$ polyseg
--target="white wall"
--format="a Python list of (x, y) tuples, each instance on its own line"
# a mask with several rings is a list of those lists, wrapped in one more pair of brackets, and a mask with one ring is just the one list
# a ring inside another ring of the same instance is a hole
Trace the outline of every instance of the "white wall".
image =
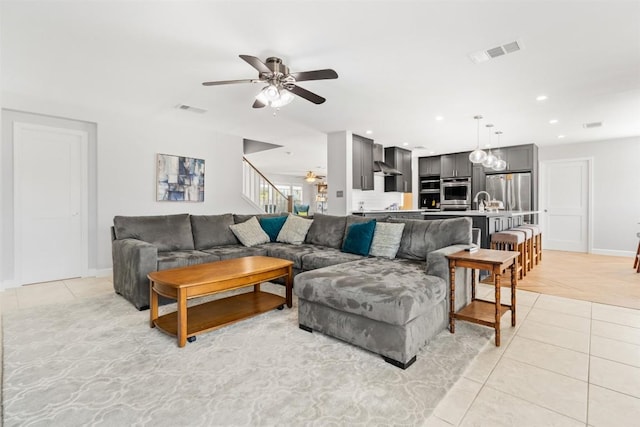
[[(327, 213), (333, 215), (347, 215), (352, 209), (352, 162), (353, 154), (352, 133), (348, 131), (340, 131), (327, 134), (327, 173), (328, 195), (328, 209)], [(339, 192), (342, 196), (338, 197)]]
[[(112, 264), (111, 255), (110, 227), (115, 215), (147, 215), (181, 213), (206, 214), (255, 212), (254, 208), (242, 198), (242, 137), (221, 134), (211, 129), (193, 125), (187, 121), (181, 122), (180, 116), (172, 113), (160, 114), (156, 111), (138, 115), (113, 113), (51, 102), (47, 100), (29, 98), (9, 93), (2, 93), (4, 108), (97, 123), (97, 141), (96, 170), (90, 171), (96, 178), (96, 201), (97, 205), (95, 239), (95, 265), (89, 265), (90, 270), (107, 273)], [(156, 202), (155, 197), (155, 170), (157, 152), (205, 159), (205, 199), (204, 203), (174, 202)], [(2, 230), (12, 229), (12, 197), (7, 197), (5, 189), (13, 184), (4, 181), (12, 178), (11, 162), (2, 158), (3, 193), (2, 198)], [(10, 282), (12, 273), (3, 270), (3, 282)], [(2, 139), (2, 148), (13, 142)], [(3, 259), (8, 255), (5, 247)]]
[[(640, 137), (628, 138), (604, 141), (539, 147), (539, 161), (579, 158), (593, 158), (593, 164), (591, 193), (593, 206), (592, 224), (593, 224), (592, 253), (626, 256), (633, 256), (637, 247), (638, 241), (636, 234), (640, 229)], [(539, 200), (545, 200), (540, 188)]]

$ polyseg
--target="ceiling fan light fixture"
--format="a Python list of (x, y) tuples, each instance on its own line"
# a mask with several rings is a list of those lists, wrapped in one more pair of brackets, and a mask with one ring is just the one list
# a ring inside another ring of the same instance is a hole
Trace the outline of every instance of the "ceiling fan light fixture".
[(274, 108), (279, 108), (284, 106), (287, 105), (293, 101), (294, 97), (289, 91), (283, 88), (279, 89), (279, 97), (277, 100), (271, 101), (270, 106)]
[(315, 182), (316, 178), (317, 178), (315, 174), (311, 171), (309, 171), (304, 178), (306, 182)]

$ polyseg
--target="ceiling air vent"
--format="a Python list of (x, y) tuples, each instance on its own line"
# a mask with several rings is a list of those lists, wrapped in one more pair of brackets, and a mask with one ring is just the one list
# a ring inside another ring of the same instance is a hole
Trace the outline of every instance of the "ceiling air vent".
[(202, 108), (190, 106), (185, 104), (179, 104), (176, 108), (183, 110), (202, 114), (207, 112), (207, 110)]
[(521, 50), (523, 47), (520, 41), (516, 40), (502, 45), (484, 50), (479, 51), (469, 54), (469, 58), (475, 63), (480, 63)]
[(603, 122), (590, 122), (592, 123), (587, 123), (583, 124), (583, 127), (586, 129), (596, 128), (601, 127), (603, 126)]

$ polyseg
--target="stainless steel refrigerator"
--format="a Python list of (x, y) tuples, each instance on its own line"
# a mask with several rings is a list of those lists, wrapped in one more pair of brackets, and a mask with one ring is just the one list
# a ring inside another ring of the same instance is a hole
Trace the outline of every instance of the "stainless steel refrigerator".
[(488, 175), (486, 177), (486, 191), (490, 194), (492, 199), (501, 200), (504, 204), (504, 209), (512, 211), (530, 211), (532, 207), (532, 180), (531, 173), (511, 173)]

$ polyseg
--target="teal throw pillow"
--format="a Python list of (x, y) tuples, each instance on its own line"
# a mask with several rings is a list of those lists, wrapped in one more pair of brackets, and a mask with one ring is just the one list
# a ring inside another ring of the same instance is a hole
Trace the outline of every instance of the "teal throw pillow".
[(376, 219), (361, 223), (357, 223), (351, 224), (348, 228), (346, 237), (342, 247), (342, 251), (345, 252), (356, 254), (364, 256), (368, 256), (376, 225)]
[(260, 224), (263, 229), (269, 237), (271, 242), (275, 242), (288, 216), (280, 216), (278, 217), (265, 217), (260, 219)]

